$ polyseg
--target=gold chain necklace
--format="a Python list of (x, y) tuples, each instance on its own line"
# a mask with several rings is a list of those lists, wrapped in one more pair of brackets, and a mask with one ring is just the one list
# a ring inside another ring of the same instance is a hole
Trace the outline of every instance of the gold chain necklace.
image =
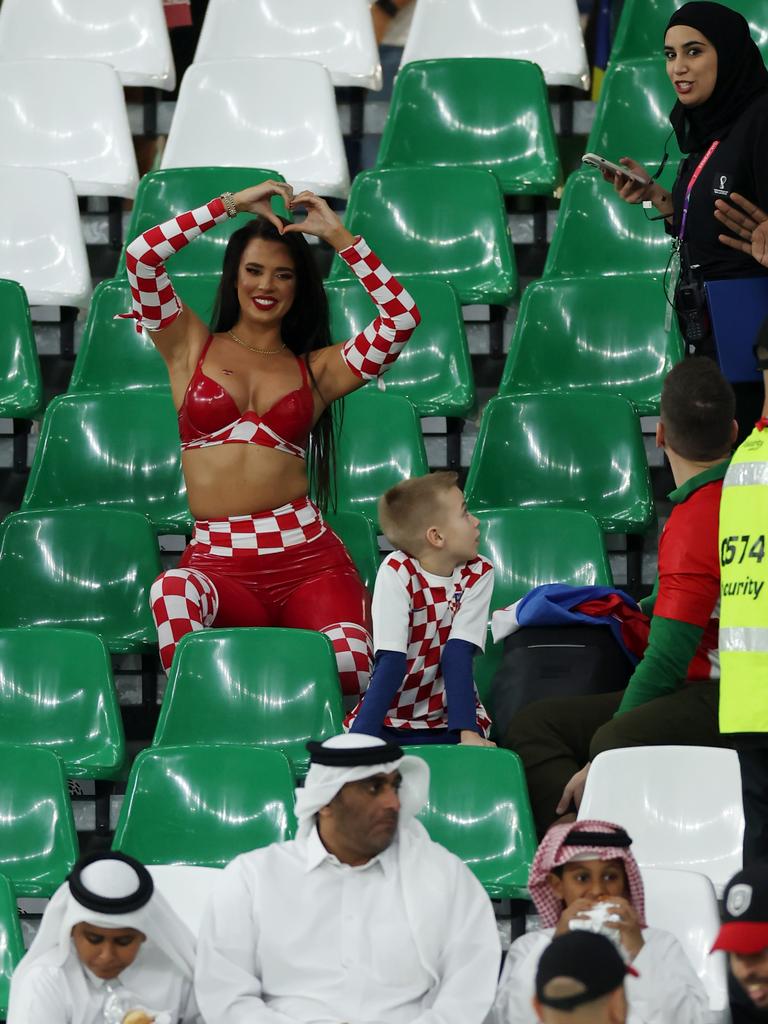
[(285, 349), (287, 346), (284, 341), (279, 348), (275, 349), (266, 349), (253, 346), (247, 343), (238, 337), (230, 329), (226, 332), (235, 342), (255, 353), (265, 355), (273, 355), (278, 353)]

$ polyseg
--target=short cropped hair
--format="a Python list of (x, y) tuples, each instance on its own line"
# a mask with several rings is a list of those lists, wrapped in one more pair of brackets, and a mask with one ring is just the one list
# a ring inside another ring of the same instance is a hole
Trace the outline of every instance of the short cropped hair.
[(440, 498), (457, 485), (458, 475), (452, 471), (440, 471), (403, 481), (386, 491), (378, 503), (378, 516), (383, 533), (394, 547), (412, 554), (421, 549), (425, 543), (425, 534), (428, 528), (435, 524), (435, 518), (440, 516)]
[(671, 370), (664, 382), (661, 395), (661, 420), (664, 426), (666, 443), (681, 457), (694, 461), (713, 461), (728, 454), (732, 445), (732, 424), (735, 413), (735, 395), (732, 387), (713, 360), (705, 357), (692, 357), (682, 361)]

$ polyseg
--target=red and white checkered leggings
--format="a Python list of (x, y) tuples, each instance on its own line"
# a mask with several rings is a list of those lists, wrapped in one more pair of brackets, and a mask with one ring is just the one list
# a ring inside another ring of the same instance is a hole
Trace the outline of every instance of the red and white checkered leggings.
[(158, 634), (161, 662), (168, 673), (177, 643), (186, 633), (207, 627), (270, 626), (311, 629), (325, 633), (333, 643), (343, 694), (352, 695), (363, 693), (368, 684), (372, 658), (370, 598), (342, 542), (323, 521), (318, 509), (306, 498), (265, 513), (196, 523), (192, 542), (183, 554), (179, 567), (162, 573), (151, 587), (150, 600)]

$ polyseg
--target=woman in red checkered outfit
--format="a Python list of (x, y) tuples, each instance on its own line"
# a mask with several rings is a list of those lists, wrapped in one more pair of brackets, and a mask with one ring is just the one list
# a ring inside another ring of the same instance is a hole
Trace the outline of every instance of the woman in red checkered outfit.
[[(179, 420), (183, 467), (190, 507), (196, 521), (193, 537), (178, 567), (160, 575), (150, 594), (164, 669), (169, 669), (177, 642), (186, 633), (209, 626), (279, 626), (314, 629), (325, 633), (333, 642), (344, 693), (357, 695), (367, 686), (371, 655), (369, 597), (341, 540), (325, 525), (319, 508), (308, 496), (307, 452), (311, 453), (312, 488), (322, 507), (331, 491), (335, 449), (331, 404), (387, 369), (420, 320), (413, 300), (371, 252), (362, 237), (354, 238), (324, 201), (309, 191), (295, 196), (290, 184), (268, 181), (238, 193), (225, 195), (148, 231), (128, 245), (126, 260), (138, 330), (145, 329), (166, 363)], [(233, 234), (226, 250), (212, 329), (176, 297), (163, 262), (215, 223), (245, 212), (259, 215)], [(305, 234), (327, 241), (355, 273), (377, 307), (377, 317), (363, 332), (341, 345), (331, 345), (326, 297)], [(292, 225), (275, 215), (269, 202), (280, 195), (289, 210), (306, 209), (306, 220)]]

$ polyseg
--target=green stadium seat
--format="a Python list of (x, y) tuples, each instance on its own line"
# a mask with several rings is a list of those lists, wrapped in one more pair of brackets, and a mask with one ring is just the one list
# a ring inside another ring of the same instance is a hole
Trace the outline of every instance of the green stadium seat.
[(340, 685), (332, 645), (326, 636), (310, 630), (270, 628), (204, 630), (184, 636), (176, 649), (153, 742), (154, 747), (201, 744), (253, 744), (278, 750), (289, 760), (297, 776), (305, 775), (310, 762), (305, 745), (308, 738), (323, 740), (342, 731), (343, 712)]
[[(663, 49), (664, 34), (669, 18), (681, 5), (681, 0), (625, 0), (610, 54), (611, 63), (616, 63), (643, 57), (655, 57), (660, 60)], [(768, 59), (768, 14), (763, 0), (728, 0), (728, 7), (743, 14), (750, 24), (751, 33), (762, 52), (764, 59)]]
[(150, 521), (139, 513), (102, 509), (63, 509), (40, 512), (25, 511), (9, 514), (0, 527), (0, 629), (41, 625), (93, 631), (102, 637), (111, 653), (143, 652), (156, 649), (157, 638), (148, 600), (149, 588), (161, 569), (156, 539)]
[(30, 629), (0, 629), (0, 741), (44, 747), (53, 751), (61, 758), (67, 778), (110, 779), (119, 776), (125, 757), (125, 741), (109, 654), (101, 638), (90, 632), (36, 626)]
[(9, 280), (0, 280), (0, 321), (3, 325), (3, 344), (0, 348), (0, 418), (10, 418), (33, 419), (39, 416), (43, 404), (41, 371), (29, 309), (25, 291), (19, 283)]
[(133, 390), (81, 395), (60, 395), (51, 402), (46, 411), (22, 506), (26, 510), (93, 507), (128, 510), (145, 514), (160, 533), (190, 533), (192, 525), (181, 466), (176, 412), (167, 390)]
[(337, 510), (361, 512), (377, 527), (377, 503), (383, 492), (403, 480), (429, 473), (429, 468), (419, 421), (413, 406), (403, 397), (370, 388), (365, 388), (346, 397), (344, 401), (343, 419), (337, 442)]
[[(396, 360), (380, 380), (382, 389), (405, 397), (413, 404), (420, 416), (440, 416), (465, 417), (475, 406), (474, 378), (460, 303), (453, 287), (444, 281), (421, 278), (400, 278), (401, 283), (413, 294), (423, 320)], [(357, 334), (372, 320), (376, 310), (368, 295), (357, 281), (327, 282), (326, 289), (330, 307), (332, 340), (341, 342)], [(378, 380), (369, 387), (378, 387)]]
[[(608, 69), (602, 87), (593, 125), (585, 150), (604, 156), (614, 162), (625, 156), (635, 159), (652, 174), (661, 161), (666, 141), (672, 131), (668, 116), (676, 101), (674, 90), (666, 73), (664, 60), (660, 56), (611, 65)], [(681, 155), (673, 133), (668, 142), (669, 161), (661, 181), (671, 184)]]
[(377, 160), (377, 167), (434, 166), (476, 167), (494, 171), (506, 195), (551, 195), (561, 182), (562, 174), (545, 81), (540, 67), (531, 61), (474, 57), (469, 59), (434, 59), (407, 63), (398, 73)]
[(13, 971), (25, 952), (15, 892), (11, 883), (5, 876), (0, 875), (0, 1019), (6, 1019), (10, 992), (10, 982)]
[[(126, 234), (126, 244), (150, 228), (205, 204), (225, 191), (236, 192), (269, 179), (280, 181), (285, 180), (281, 174), (270, 169), (227, 167), (180, 167), (151, 171), (142, 177), (135, 197), (132, 215)], [(243, 216), (226, 219), (175, 254), (170, 269), (173, 277), (194, 274), (220, 273), (225, 248), (231, 234), (247, 222)], [(274, 199), (274, 210), (281, 215), (287, 216), (283, 202)], [(116, 276), (125, 274), (125, 249), (120, 258)]]
[[(152, 343), (143, 333), (137, 333), (135, 320), (115, 319), (115, 315), (131, 311), (131, 297), (129, 285), (123, 277), (101, 282), (94, 291), (68, 390), (71, 394), (119, 389), (169, 388), (168, 375), (164, 362)], [(219, 280), (219, 275), (195, 275), (174, 280), (174, 286), (180, 298), (206, 322), (211, 322), (216, 291)]]
[(234, 745), (151, 748), (140, 752), (132, 767), (112, 846), (148, 864), (192, 864), (211, 867), (223, 867), (241, 853), (294, 837), (295, 829), (293, 775), (287, 759), (277, 750)]
[(660, 223), (651, 220), (640, 205), (630, 205), (619, 199), (611, 185), (605, 182), (597, 171), (585, 168), (570, 175), (565, 185), (558, 215), (557, 225), (548, 252), (543, 274), (543, 278), (587, 276), (608, 276), (639, 272), (663, 273), (669, 261), (671, 250), (671, 240)]
[(509, 750), (460, 746), (427, 745), (409, 747), (407, 753), (422, 757), (430, 767), (430, 789), (429, 802), (419, 817), (432, 838), (460, 858), (472, 871), (492, 899), (526, 899), (529, 873), (537, 843), (522, 761)]
[(48, 897), (64, 880), (78, 858), (78, 845), (62, 762), (53, 751), (36, 747), (1, 743), (0, 752), (0, 872), (7, 877), (19, 897)]
[(624, 276), (534, 282), (525, 290), (498, 394), (603, 390), (629, 398), (640, 415), (658, 415), (662, 383), (672, 366), (683, 358), (684, 347), (675, 316), (671, 317), (670, 330), (665, 329), (666, 300), (660, 275), (635, 274)]
[[(507, 305), (516, 295), (518, 286), (517, 273), (501, 188), (492, 172), (462, 168), (434, 168), (421, 167), (368, 171), (358, 174), (353, 182), (344, 222), (351, 232), (362, 235), (391, 272), (397, 276), (418, 275), (447, 280), (454, 286), (462, 304)], [(332, 265), (330, 280), (353, 279), (355, 273), (338, 258)]]
[(534, 508), (542, 507), (579, 509), (593, 514), (604, 531), (643, 535), (655, 520), (650, 478), (639, 420), (630, 402), (616, 395), (583, 392), (566, 394), (538, 394), (494, 397), (485, 409), (465, 488), (466, 503), (474, 510), (509, 507)]
[[(491, 612), (514, 603), (534, 587), (550, 583), (563, 583), (575, 586), (598, 585), (612, 585), (612, 577), (601, 529), (593, 516), (585, 512), (566, 509), (538, 508), (534, 509), (502, 508), (475, 512), (480, 522), (480, 551), (488, 557), (494, 566), (494, 588), (490, 606)], [(503, 643), (494, 644), (489, 628), (485, 652), (474, 658), (475, 682), (482, 701), (488, 707), (491, 681), (500, 663), (503, 651)]]
[(353, 560), (363, 582), (368, 590), (372, 592), (381, 559), (378, 544), (376, 530), (371, 521), (359, 512), (346, 511), (325, 514), (325, 520), (343, 542)]
[(30, 425), (27, 421), (39, 418), (43, 405), (42, 376), (26, 293), (17, 281), (0, 279), (0, 321), (3, 325), (3, 344), (0, 350), (0, 418), (13, 418), (13, 468), (20, 472), (27, 471), (27, 441)]

